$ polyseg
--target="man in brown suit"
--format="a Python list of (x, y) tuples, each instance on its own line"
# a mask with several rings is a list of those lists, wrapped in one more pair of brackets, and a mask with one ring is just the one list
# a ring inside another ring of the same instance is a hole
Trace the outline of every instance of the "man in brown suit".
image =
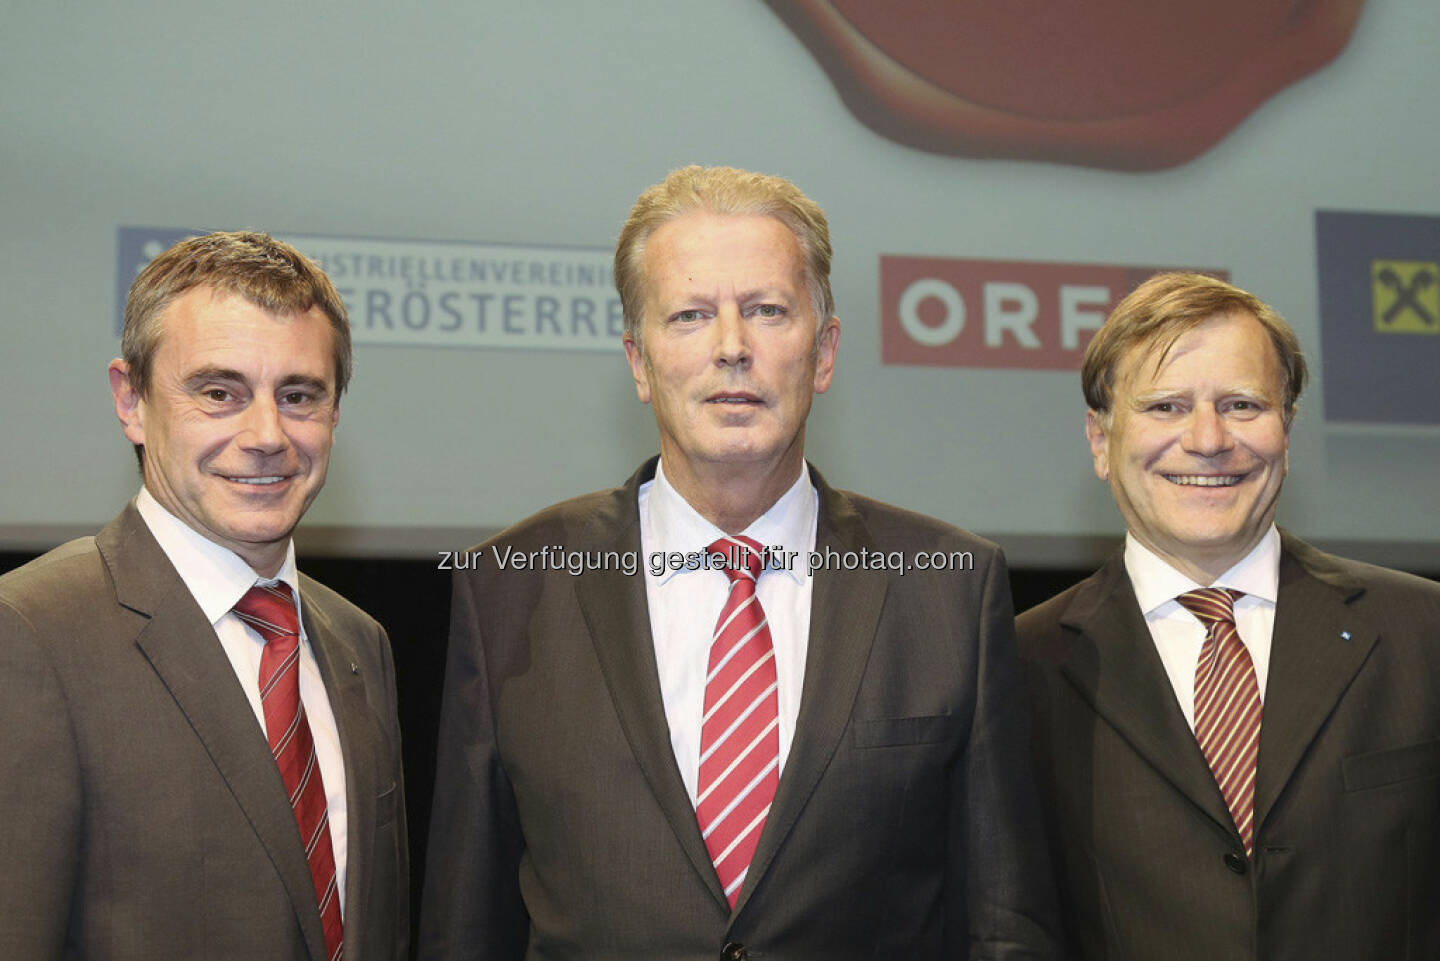
[(350, 372), (349, 332), (343, 304), (323, 273), (292, 248), (261, 234), (235, 233), (188, 239), (155, 258), (137, 277), (127, 303), (122, 357), (109, 365), (116, 412), (140, 457), (144, 480), (140, 494), (97, 536), (68, 543), (0, 579), (0, 957), (10, 961), (251, 961), (399, 961), (406, 956), (408, 864), (393, 667), (385, 631), (352, 604), (296, 571), (290, 533), (324, 482), (340, 399)]
[(1050, 883), (1026, 761), (1004, 560), (995, 546), (945, 524), (831, 488), (803, 458), (804, 427), (813, 396), (831, 385), (839, 334), (828, 283), (830, 248), (823, 212), (788, 181), (727, 168), (681, 169), (641, 195), (619, 239), (615, 272), (626, 318), (625, 346), (639, 398), (654, 407), (662, 451), (620, 488), (562, 503), (496, 536), (456, 578), (421, 937), (422, 959), (651, 960), (1052, 958)]
[(1153, 277), (1119, 304), (1088, 347), (1083, 369), (1089, 439), (1097, 474), (1109, 482), (1128, 529), (1125, 549), (1087, 580), (1019, 617), (1018, 625), (1039, 770), (1070, 945), (1080, 959), (1189, 961), (1440, 958), (1440, 584), (1324, 554), (1273, 525), (1305, 363), (1293, 332), (1269, 305), (1229, 284), (1196, 274)]

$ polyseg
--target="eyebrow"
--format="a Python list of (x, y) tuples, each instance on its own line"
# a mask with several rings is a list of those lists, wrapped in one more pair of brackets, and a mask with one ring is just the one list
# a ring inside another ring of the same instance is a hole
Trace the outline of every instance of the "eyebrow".
[[(1156, 388), (1140, 391), (1134, 391), (1131, 396), (1135, 404), (1176, 397), (1189, 397), (1196, 393), (1191, 384), (1172, 388)], [(1219, 391), (1218, 396), (1222, 398), (1237, 396), (1255, 397), (1269, 403), (1276, 403), (1276, 394), (1268, 387), (1253, 387), (1229, 386)]]
[[(248, 378), (237, 370), (215, 366), (206, 366), (194, 371), (183, 381), (188, 388), (194, 388), (209, 381), (235, 382), (249, 385)], [(291, 374), (283, 378), (277, 386), (281, 388), (306, 387), (328, 394), (332, 392), (330, 383), (324, 379), (301, 374)]]
[(204, 381), (226, 381), (245, 382), (246, 378), (239, 372), (233, 369), (210, 366), (197, 369), (191, 373), (183, 380), (186, 386), (197, 386)]

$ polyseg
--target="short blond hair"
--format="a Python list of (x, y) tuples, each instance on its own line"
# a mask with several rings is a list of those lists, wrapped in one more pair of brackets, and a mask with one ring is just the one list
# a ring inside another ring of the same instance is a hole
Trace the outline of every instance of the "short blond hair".
[(1171, 272), (1158, 274), (1140, 285), (1116, 306), (1087, 347), (1081, 370), (1082, 387), (1088, 408), (1108, 417), (1112, 409), (1116, 371), (1121, 361), (1136, 347), (1149, 347), (1162, 361), (1180, 336), (1211, 318), (1237, 312), (1252, 315), (1264, 328), (1276, 350), (1283, 373), (1283, 410), (1286, 427), (1291, 424), (1309, 372), (1296, 335), (1288, 324), (1271, 306), (1244, 290), (1217, 278), (1195, 273)]
[(669, 221), (695, 211), (724, 215), (756, 215), (776, 217), (792, 232), (801, 250), (818, 336), (835, 310), (829, 277), (832, 252), (826, 216), (821, 208), (788, 179), (727, 167), (704, 167), (693, 165), (672, 171), (664, 180), (644, 191), (636, 201), (619, 235), (614, 261), (614, 279), (622, 304), (625, 334), (640, 346), (645, 299), (644, 248), (650, 234)]

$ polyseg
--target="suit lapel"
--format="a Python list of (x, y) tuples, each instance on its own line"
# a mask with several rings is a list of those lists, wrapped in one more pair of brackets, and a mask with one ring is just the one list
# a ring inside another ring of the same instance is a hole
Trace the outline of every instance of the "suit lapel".
[[(325, 611), (310, 601), (313, 591), (308, 595), (301, 593), (305, 631), (315, 656), (335, 720), (342, 751), (346, 792), (346, 905), (364, 905), (372, 867), (367, 856), (375, 847), (377, 782), (373, 739), (368, 730), (370, 713), (363, 680), (351, 667), (359, 662), (351, 641), (336, 631)], [(369, 955), (361, 935), (365, 928), (364, 923), (344, 927), (345, 957), (350, 961), (361, 961)]]
[(255, 831), (287, 891), (313, 959), (325, 958), (323, 933), (315, 903), (314, 888), (284, 784), (248, 700), (213, 629), (132, 505), (97, 537), (97, 545), (114, 581), (119, 603), (149, 618), (134, 639), (187, 719)]
[[(854, 703), (874, 639), (889, 577), (884, 570), (824, 570), (814, 574), (805, 676), (795, 732), (776, 793), (736, 907), (737, 916), (783, 844), (831, 760), (848, 726)], [(828, 487), (813, 466), (810, 471), (820, 498), (815, 550), (823, 553), (827, 548), (840, 553), (876, 549), (875, 543), (848, 497)]]
[(1080, 633), (1060, 669), (1101, 718), (1113, 727), (1146, 761), (1226, 832), (1234, 834), (1234, 824), (1208, 765), (1174, 695), (1174, 691), (1138, 605), (1119, 552), (1077, 591), (1061, 620), (1065, 626)]
[[(578, 604), (588, 627), (606, 685), (628, 742), (655, 797), (687, 857), (716, 900), (728, 910), (728, 904), (700, 832), (698, 822), (674, 757), (658, 676), (643, 576), (631, 576), (619, 570), (591, 570), (574, 580)], [(618, 492), (609, 513), (592, 518), (588, 528), (577, 533), (584, 543), (598, 543), (600, 550), (641, 553), (637, 501), (639, 486), (654, 476), (655, 459), (650, 460)]]
[(1349, 605), (1365, 588), (1335, 565), (1329, 557), (1287, 534), (1283, 536), (1278, 595), (1266, 696), (1262, 716), (1256, 788), (1255, 821), (1257, 833), (1308, 748), (1379, 638), (1374, 627), (1362, 620)]

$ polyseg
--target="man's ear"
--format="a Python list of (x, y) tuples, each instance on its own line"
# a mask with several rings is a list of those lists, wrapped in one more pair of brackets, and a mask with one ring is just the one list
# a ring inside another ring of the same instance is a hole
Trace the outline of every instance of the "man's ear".
[(122, 424), (123, 433), (133, 444), (141, 445), (145, 444), (144, 414), (144, 403), (131, 378), (129, 366), (124, 360), (118, 358), (109, 363), (108, 374), (117, 416)]
[(1093, 459), (1095, 472), (1100, 479), (1108, 481), (1110, 474), (1108, 451), (1108, 433), (1105, 423), (1105, 414), (1089, 409), (1086, 415), (1085, 429)]
[(637, 394), (640, 401), (647, 404), (651, 402), (651, 392), (642, 349), (631, 334), (627, 333), (622, 337), (627, 359), (635, 382)]
[(840, 335), (840, 323), (837, 317), (832, 316), (826, 321), (819, 334), (816, 347), (817, 355), (814, 388), (815, 393), (824, 393), (830, 386), (833, 376)]

